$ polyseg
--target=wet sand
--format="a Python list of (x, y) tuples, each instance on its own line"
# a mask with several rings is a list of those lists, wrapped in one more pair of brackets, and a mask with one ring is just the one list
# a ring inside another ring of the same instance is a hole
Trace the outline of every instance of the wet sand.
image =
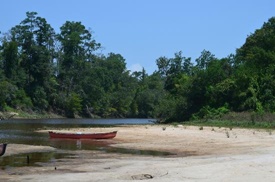
[[(117, 130), (118, 134), (111, 142), (111, 146), (130, 149), (159, 151), (172, 153), (174, 155), (162, 156), (140, 155), (113, 153), (106, 153), (102, 151), (96, 151), (78, 150), (70, 152), (74, 154), (74, 157), (47, 162), (41, 167), (28, 166), (22, 167), (11, 167), (4, 170), (0, 170), (0, 181), (53, 181), (57, 182), (70, 181), (131, 181), (135, 180), (158, 181), (223, 181), (274, 181), (275, 177), (275, 133), (266, 130), (246, 129), (236, 129), (218, 128), (206, 127), (202, 128), (191, 126), (185, 126), (144, 125), (140, 126), (123, 126), (112, 128), (93, 128), (89, 129), (85, 128), (73, 129), (78, 132), (104, 132)], [(11, 144), (8, 147), (5, 155), (13, 155), (17, 153), (25, 153), (37, 151), (53, 151), (57, 149), (49, 147)], [(40, 132), (48, 132), (46, 131), (37, 131)]]

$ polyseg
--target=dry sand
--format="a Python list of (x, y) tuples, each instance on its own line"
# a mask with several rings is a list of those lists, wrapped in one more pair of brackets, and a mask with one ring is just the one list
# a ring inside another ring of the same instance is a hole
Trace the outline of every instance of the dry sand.
[[(177, 181), (221, 181), (225, 182), (234, 181), (275, 181), (275, 135), (271, 131), (250, 129), (233, 129), (205, 127), (201, 130), (197, 127), (191, 126), (174, 126), (152, 125), (143, 126), (123, 126), (112, 128), (106, 128), (86, 129), (80, 128), (75, 131), (89, 132), (88, 131), (98, 132), (118, 130), (117, 138), (112, 139), (112, 146), (116, 147), (137, 149), (140, 150), (153, 150), (173, 153), (175, 155), (163, 156), (138, 155), (111, 153), (96, 151), (79, 150), (74, 151), (76, 157), (71, 159), (61, 160), (46, 163), (41, 167), (15, 167), (3, 170), (0, 169), (0, 181), (36, 181), (34, 182), (45, 181), (63, 182), (76, 181), (86, 182), (95, 181), (133, 181), (138, 180), (164, 182)], [(18, 153), (40, 150), (51, 151), (55, 148), (39, 146), (27, 146), (14, 144), (10, 144), (5, 155), (12, 155)]]

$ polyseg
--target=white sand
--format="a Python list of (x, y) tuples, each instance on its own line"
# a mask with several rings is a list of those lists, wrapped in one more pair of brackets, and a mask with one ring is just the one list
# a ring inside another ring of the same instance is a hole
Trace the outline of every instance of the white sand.
[[(115, 128), (78, 129), (75, 131), (88, 132), (92, 131), (95, 132), (118, 130), (117, 138), (112, 139), (113, 146), (117, 147), (130, 148), (141, 150), (153, 150), (171, 152), (175, 154), (171, 156), (144, 156), (125, 154), (106, 153), (98, 151), (87, 151), (81, 150), (75, 151), (76, 158), (49, 163), (43, 167), (20, 167), (0, 170), (0, 181), (52, 181), (57, 182), (80, 181), (84, 182), (97, 181), (128, 181), (139, 180), (163, 182), (178, 181), (222, 181), (227, 182), (232, 181), (275, 181), (275, 134), (265, 130), (260, 131), (258, 130), (236, 129), (231, 130), (223, 128), (218, 128), (204, 127), (202, 131), (197, 127), (189, 126), (185, 127), (181, 126), (176, 127), (172, 126), (167, 126), (156, 125), (152, 126), (124, 126)], [(12, 150), (16, 152), (17, 145), (10, 145), (7, 154)]]

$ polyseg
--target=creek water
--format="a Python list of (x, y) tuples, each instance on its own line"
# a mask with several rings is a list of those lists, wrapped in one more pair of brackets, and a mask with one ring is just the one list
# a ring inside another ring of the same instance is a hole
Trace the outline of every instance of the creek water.
[(0, 143), (19, 144), (50, 146), (56, 148), (56, 152), (29, 153), (28, 156), (35, 159), (30, 162), (26, 159), (26, 154), (22, 154), (13, 156), (2, 156), (0, 159), (0, 166), (5, 170), (7, 166), (12, 167), (29, 165), (34, 166), (44, 162), (51, 161), (56, 159), (72, 157), (74, 155), (69, 153), (70, 151), (81, 150), (98, 150), (106, 152), (127, 154), (144, 155), (165, 156), (170, 154), (164, 152), (145, 150), (137, 150), (113, 147), (109, 146), (115, 142), (112, 140), (83, 140), (61, 139), (50, 139), (48, 133), (40, 133), (35, 131), (40, 130), (49, 130), (54, 129), (86, 127), (89, 128), (101, 126), (108, 127), (112, 126), (138, 124), (142, 125), (153, 124), (154, 120), (150, 119), (16, 119), (12, 120), (8, 120), (0, 121)]
[(121, 125), (142, 124), (151, 124), (155, 120), (143, 119), (16, 119), (14, 120), (6, 120), (0, 121), (0, 143), (14, 143), (19, 144), (42, 145), (49, 145), (49, 137), (47, 133), (39, 133), (34, 131), (41, 130), (47, 130), (67, 128), (80, 128), (78, 127), (86, 128), (84, 127), (90, 128), (99, 126), (106, 127)]

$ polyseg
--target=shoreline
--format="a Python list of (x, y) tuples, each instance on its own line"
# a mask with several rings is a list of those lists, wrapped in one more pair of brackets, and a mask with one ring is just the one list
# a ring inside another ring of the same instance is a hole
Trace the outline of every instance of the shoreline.
[[(275, 146), (273, 145), (275, 141), (275, 134), (266, 131), (254, 129), (232, 129), (212, 127), (205, 127), (201, 130), (200, 128), (195, 126), (139, 125), (129, 125), (124, 126), (105, 128), (80, 128), (74, 129), (71, 131), (94, 132), (102, 132), (118, 130), (117, 136), (109, 144), (113, 147), (142, 150), (149, 150), (174, 153), (176, 155), (166, 156), (140, 155), (116, 153), (111, 153), (100, 151), (77, 150), (68, 152), (76, 156), (73, 158), (56, 160), (45, 163), (42, 167), (12, 167), (7, 170), (0, 170), (1, 178), (7, 181), (45, 181), (52, 180), (57, 182), (62, 181), (126, 181), (139, 180), (143, 179), (153, 181), (249, 181), (261, 181), (259, 180), (272, 181), (275, 176)], [(21, 149), (25, 148), (26, 152), (39, 150), (42, 151), (54, 151), (54, 148), (43, 148), (43, 146), (31, 146), (21, 145)], [(5, 156), (12, 150), (22, 153), (18, 144), (10, 144), (7, 149)], [(46, 132), (49, 130), (40, 130), (39, 132)], [(63, 131), (68, 131), (68, 129), (63, 129)]]

